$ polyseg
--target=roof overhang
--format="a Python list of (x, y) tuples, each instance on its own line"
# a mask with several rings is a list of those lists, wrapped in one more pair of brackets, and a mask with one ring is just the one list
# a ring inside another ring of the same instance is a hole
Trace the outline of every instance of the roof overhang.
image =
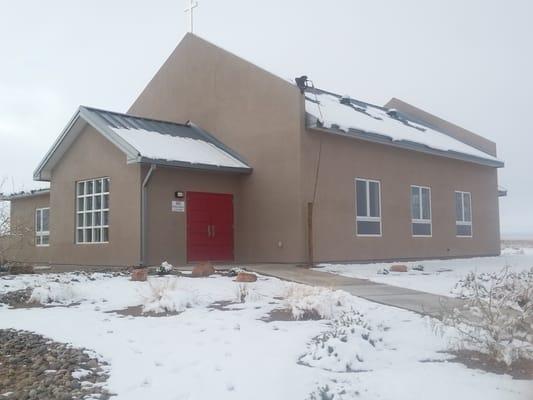
[(36, 190), (33, 190), (29, 192), (13, 193), (15, 194), (7, 195), (1, 195), (0, 193), (0, 201), (9, 201), (27, 198), (35, 197), (45, 195), (49, 195), (50, 193), (50, 189), (40, 189)]
[(155, 159), (144, 157), (140, 157), (134, 160), (129, 160), (128, 163), (133, 163), (154, 164), (158, 166), (174, 168), (193, 169), (214, 172), (234, 173), (241, 174), (249, 174), (254, 170), (251, 168), (242, 168), (221, 166), (206, 164), (196, 163), (192, 163), (177, 161), (172, 161), (159, 159)]
[(504, 167), (503, 161), (486, 159), (458, 152), (434, 149), (419, 143), (402, 140), (394, 140), (388, 136), (351, 128), (346, 131), (341, 129), (329, 128), (322, 126), (319, 120), (311, 114), (306, 113), (306, 125), (307, 129), (334, 134), (354, 139), (362, 140), (375, 143), (382, 144), (406, 150), (422, 152), (422, 153), (469, 162), (489, 167), (500, 168)]

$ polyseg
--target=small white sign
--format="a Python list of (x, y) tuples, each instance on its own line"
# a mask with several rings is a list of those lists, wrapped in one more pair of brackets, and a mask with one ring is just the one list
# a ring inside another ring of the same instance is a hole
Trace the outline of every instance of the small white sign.
[(172, 207), (171, 205), (172, 212), (184, 212), (185, 210), (185, 201), (172, 201)]

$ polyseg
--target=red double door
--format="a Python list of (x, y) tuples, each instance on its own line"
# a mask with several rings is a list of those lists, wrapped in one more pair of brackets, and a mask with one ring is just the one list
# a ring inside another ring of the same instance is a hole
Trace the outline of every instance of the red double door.
[(206, 193), (194, 192), (187, 192), (187, 257), (189, 262), (200, 261), (232, 261), (234, 258), (233, 217), (233, 195), (229, 194)]

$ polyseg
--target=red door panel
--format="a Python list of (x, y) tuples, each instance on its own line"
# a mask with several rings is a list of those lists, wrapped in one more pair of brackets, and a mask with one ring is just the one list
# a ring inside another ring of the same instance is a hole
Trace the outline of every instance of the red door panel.
[(234, 259), (233, 249), (234, 245), (233, 236), (233, 196), (229, 194), (219, 194), (209, 193), (187, 192), (187, 255), (188, 261), (230, 261)]

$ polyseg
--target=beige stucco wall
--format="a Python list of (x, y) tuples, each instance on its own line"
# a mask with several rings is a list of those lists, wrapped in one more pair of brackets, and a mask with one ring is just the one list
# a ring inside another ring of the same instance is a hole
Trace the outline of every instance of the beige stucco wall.
[[(51, 262), (55, 264), (78, 265), (138, 265), (140, 257), (140, 165), (126, 163), (126, 155), (91, 127), (87, 126), (72, 145), (52, 172), (50, 203), (51, 210), (50, 225)], [(77, 181), (99, 177), (110, 177), (110, 185), (109, 244), (75, 244), (75, 185)]]
[[(496, 169), (473, 164), (380, 145), (321, 132), (304, 131), (302, 135), (303, 157), (303, 193), (304, 203), (311, 200), (319, 143), (322, 138), (322, 153), (314, 220), (314, 236), (315, 260), (322, 261), (379, 260), (489, 255), (500, 254), (499, 217)], [(380, 180), (382, 193), (382, 237), (357, 237), (355, 231), (355, 181), (357, 177)], [(431, 186), (433, 236), (428, 238), (411, 237), (410, 185)], [(455, 190), (472, 192), (473, 226), (473, 238), (457, 238), (455, 232)]]
[(49, 264), (50, 259), (50, 247), (37, 247), (35, 244), (35, 213), (37, 208), (44, 208), (49, 207), (50, 201), (49, 193), (44, 193), (36, 196), (21, 198), (11, 201), (10, 213), (11, 231), (14, 235), (5, 243), (6, 253), (6, 259), (13, 262)]
[(228, 146), (243, 156), (254, 169), (253, 173), (241, 179), (240, 190), (242, 201), (236, 214), (239, 219), (238, 256), (240, 262), (290, 262), (301, 261), (305, 256), (305, 238), (301, 230), (305, 225), (300, 205), (301, 201), (299, 186), (300, 162), (299, 134), (303, 123), (303, 111), (299, 90), (287, 82), (193, 35), (187, 35), (132, 106), (129, 112), (133, 114), (178, 122), (191, 120), (214, 135)]

